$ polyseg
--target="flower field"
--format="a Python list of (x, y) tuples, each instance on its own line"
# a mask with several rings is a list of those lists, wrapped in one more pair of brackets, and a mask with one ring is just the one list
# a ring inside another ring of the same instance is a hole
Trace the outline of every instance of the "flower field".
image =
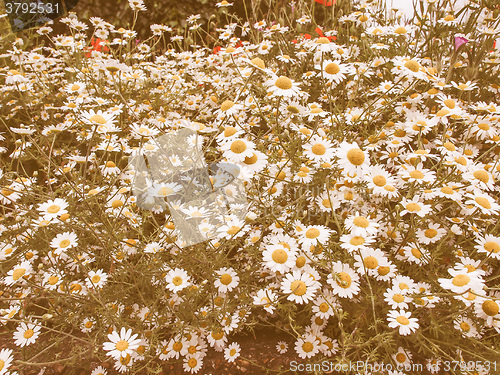
[[(149, 39), (138, 40), (134, 24), (149, 13), (143, 0), (128, 0), (134, 15), (129, 26), (115, 26), (96, 16), (84, 21), (72, 13), (54, 22), (66, 25), (66, 34), (55, 34), (51, 22), (5, 42), (0, 62), (0, 374), (166, 374), (181, 373), (208, 374), (207, 358), (221, 358), (230, 374), (342, 373), (351, 374), (500, 374), (500, 42), (500, 8), (494, 1), (474, 0), (461, 7), (449, 0), (420, 1), (412, 19), (376, 0), (299, 1), (259, 10), (260, 1), (245, 1), (246, 20), (236, 15), (226, 0), (219, 1), (208, 24), (201, 24), (199, 15), (190, 16), (182, 29), (152, 23)], [(290, 359), (279, 367), (248, 357), (248, 345), (259, 348), (265, 338), (275, 356)]]

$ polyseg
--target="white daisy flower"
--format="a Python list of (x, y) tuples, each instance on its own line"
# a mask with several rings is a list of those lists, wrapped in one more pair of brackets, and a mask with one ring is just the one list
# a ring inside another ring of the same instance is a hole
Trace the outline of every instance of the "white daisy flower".
[(236, 288), (239, 283), (239, 277), (235, 271), (231, 268), (224, 267), (215, 272), (219, 277), (215, 280), (214, 284), (218, 289), (219, 293), (226, 293), (231, 291)]
[(290, 273), (286, 274), (282, 281), (281, 286), (283, 293), (288, 294), (287, 299), (294, 302), (301, 304), (307, 303), (312, 300), (320, 284), (312, 278), (309, 273), (296, 270)]
[(411, 312), (406, 312), (403, 310), (391, 310), (387, 315), (387, 319), (389, 323), (389, 327), (394, 328), (399, 328), (399, 335), (405, 336), (410, 334), (419, 328), (418, 319), (416, 318), (411, 318)]
[(125, 330), (127, 328), (122, 327), (119, 334), (115, 329), (111, 334), (107, 335), (109, 342), (103, 343), (103, 349), (108, 352), (106, 354), (117, 360), (128, 355), (134, 354), (134, 350), (138, 347), (141, 340), (137, 338), (139, 334), (132, 334), (132, 329)]
[(27, 346), (33, 344), (39, 336), (41, 327), (35, 322), (34, 323), (30, 322), (22, 322), (17, 328), (13, 335), (14, 341), (15, 339), (14, 345), (22, 347)]
[(370, 161), (368, 156), (361, 150), (356, 142), (352, 143), (348, 143), (344, 141), (340, 145), (336, 151), (336, 156), (339, 158), (338, 163), (340, 168), (342, 168), (344, 174), (348, 173), (352, 175), (356, 173), (363, 175), (370, 165)]
[(352, 215), (347, 218), (344, 223), (346, 229), (350, 231), (350, 233), (356, 236), (372, 236), (377, 234), (379, 226), (379, 224), (371, 220), (366, 217), (359, 214), (359, 212), (356, 212), (355, 215)]
[(352, 298), (359, 293), (359, 275), (352, 269), (348, 265), (338, 261), (332, 264), (332, 273), (328, 275), (327, 282), (329, 284), (332, 286), (333, 292), (336, 295), (343, 298)]
[(239, 344), (235, 342), (231, 343), (228, 347), (224, 349), (224, 357), (229, 363), (234, 362), (235, 359), (240, 356), (240, 353), (241, 349)]
[(299, 357), (304, 359), (313, 357), (320, 352), (320, 343), (316, 336), (312, 334), (306, 334), (298, 339), (295, 344), (295, 350)]
[(484, 288), (484, 283), (478, 271), (468, 272), (467, 268), (464, 268), (460, 270), (452, 269), (448, 269), (448, 273), (454, 278), (450, 279), (444, 278), (439, 278), (438, 281), (442, 288), (450, 290), (455, 293), (462, 294), (470, 290), (474, 292), (479, 292)]
[(176, 268), (169, 271), (165, 277), (165, 281), (167, 282), (167, 289), (168, 289), (175, 293), (191, 285), (190, 280), (189, 282), (190, 277), (184, 269)]

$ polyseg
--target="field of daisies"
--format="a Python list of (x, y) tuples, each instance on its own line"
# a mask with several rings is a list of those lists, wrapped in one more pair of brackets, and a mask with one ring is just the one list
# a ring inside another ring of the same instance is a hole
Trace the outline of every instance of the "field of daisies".
[[(55, 22), (66, 24), (66, 35), (56, 35), (50, 23), (33, 30), (32, 38), (13, 38), (0, 57), (0, 374), (48, 373), (61, 364), (66, 374), (159, 374), (174, 363), (186, 373), (205, 374), (208, 357), (219, 356), (231, 367), (249, 361), (262, 374), (336, 370), (349, 374), (499, 374), (500, 370), (500, 93), (499, 7), (493, 1), (475, 0), (457, 8), (448, 0), (424, 0), (411, 20), (373, 0), (299, 1), (258, 13), (255, 2), (247, 1), (248, 22), (232, 14), (232, 2), (219, 1), (208, 25), (201, 25), (198, 14), (189, 17), (183, 30), (153, 23), (150, 38), (140, 41), (134, 28), (137, 17), (148, 17), (143, 0), (128, 0), (135, 15), (128, 28), (114, 26), (97, 16), (85, 21), (72, 14)], [(207, 164), (231, 165), (241, 190), (212, 176), (213, 194), (234, 203), (215, 223), (201, 197), (179, 203), (171, 197), (188, 189), (183, 159), (196, 154)], [(184, 134), (183, 157), (168, 156), (170, 165), (182, 172), (175, 180), (151, 180), (147, 175), (163, 175), (152, 156), (174, 145), (156, 139)], [(286, 356), (295, 364), (274, 369), (249, 358), (242, 338), (251, 337), (259, 348), (264, 332), (277, 357)], [(182, 239), (187, 228), (206, 237), (193, 243)], [(130, 161), (142, 159), (148, 173)], [(136, 188), (139, 174), (148, 189)]]

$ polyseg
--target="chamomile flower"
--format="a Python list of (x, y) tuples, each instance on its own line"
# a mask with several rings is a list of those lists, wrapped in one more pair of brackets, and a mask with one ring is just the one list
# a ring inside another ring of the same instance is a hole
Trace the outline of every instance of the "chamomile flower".
[(432, 210), (432, 206), (428, 204), (423, 203), (419, 195), (414, 195), (411, 200), (404, 197), (402, 198), (400, 203), (404, 208), (401, 212), (401, 216), (404, 216), (408, 214), (415, 214), (421, 217), (427, 216)]
[(470, 290), (475, 292), (479, 292), (483, 289), (484, 283), (478, 271), (468, 272), (467, 268), (464, 268), (460, 270), (452, 269), (448, 269), (448, 273), (454, 278), (450, 279), (444, 278), (439, 278), (438, 281), (442, 288), (450, 290), (455, 293), (462, 294)]
[(138, 347), (141, 340), (137, 338), (138, 334), (132, 334), (132, 329), (125, 330), (127, 328), (122, 327), (119, 334), (116, 330), (107, 335), (109, 342), (103, 343), (103, 349), (108, 352), (106, 354), (117, 360), (128, 355), (132, 355), (134, 351)]
[(352, 269), (348, 265), (338, 261), (333, 264), (332, 269), (332, 273), (328, 275), (327, 282), (329, 284), (332, 286), (333, 294), (337, 295), (342, 298), (351, 298), (359, 293), (359, 275)]
[(60, 217), (60, 215), (69, 213), (66, 209), (69, 205), (65, 200), (60, 198), (55, 198), (57, 199), (47, 201), (47, 202), (39, 205), (38, 210), (45, 220), (51, 220)]
[(288, 345), (287, 343), (283, 341), (279, 341), (276, 346), (276, 350), (281, 354), (285, 354), (286, 353), (288, 349)]
[(320, 350), (320, 343), (316, 336), (312, 334), (306, 334), (298, 339), (295, 344), (295, 350), (299, 357), (303, 359), (308, 358), (314, 357)]
[(327, 242), (331, 234), (331, 230), (325, 226), (317, 225), (311, 225), (304, 228), (304, 230), (299, 233), (299, 243), (305, 247), (309, 247), (312, 245), (316, 245), (321, 243), (324, 244)]
[(389, 323), (389, 327), (394, 328), (399, 328), (399, 335), (405, 336), (415, 332), (415, 330), (419, 328), (418, 319), (416, 318), (411, 318), (411, 312), (407, 312), (403, 310), (391, 310), (387, 315), (387, 319)]
[(340, 236), (340, 240), (341, 242), (340, 246), (348, 251), (348, 252), (353, 253), (359, 250), (368, 249), (371, 243), (375, 242), (375, 238), (373, 236), (363, 235), (355, 235), (351, 233)]
[(276, 308), (275, 303), (277, 302), (278, 298), (277, 294), (273, 290), (269, 289), (260, 289), (257, 293), (257, 295), (253, 296), (253, 304), (257, 306), (263, 306), (264, 310), (272, 314)]
[(407, 295), (401, 292), (401, 290), (392, 288), (393, 289), (388, 289), (384, 294), (384, 300), (390, 305), (391, 309), (406, 309), (408, 308), (408, 304), (411, 300)]
[(343, 173), (347, 174), (348, 173), (352, 175), (355, 173), (362, 174), (370, 166), (370, 162), (369, 158), (362, 149), (360, 149), (357, 143), (349, 143), (344, 141), (339, 146), (336, 151), (336, 155), (339, 160), (338, 161), (339, 167), (343, 169)]
[(359, 214), (359, 212), (356, 212), (355, 215), (351, 215), (346, 219), (344, 224), (347, 230), (352, 234), (356, 236), (372, 236), (377, 234), (379, 226), (380, 225), (373, 220), (371, 220), (366, 217)]
[(482, 213), (489, 216), (491, 215), (498, 214), (500, 210), (500, 204), (496, 203), (494, 198), (487, 194), (482, 192), (476, 188), (472, 193), (466, 194), (466, 198), (470, 198), (464, 202), (467, 205), (471, 205), (477, 209)]
[(77, 246), (78, 244), (78, 238), (75, 232), (65, 232), (65, 233), (59, 234), (51, 241), (50, 245), (55, 251), (58, 254), (69, 249)]
[(475, 302), (474, 306), (474, 310), (477, 316), (485, 320), (487, 326), (493, 327), (495, 322), (498, 328), (498, 321), (500, 318), (500, 293), (496, 292), (490, 296), (482, 296), (478, 298)]
[(459, 331), (462, 335), (464, 337), (475, 337), (479, 339), (480, 335), (472, 319), (466, 317), (460, 316), (455, 319), (454, 320), (454, 328)]
[(234, 362), (235, 359), (240, 356), (240, 353), (241, 349), (239, 344), (235, 342), (228, 345), (228, 347), (224, 349), (224, 357), (229, 363)]
[(297, 251), (291, 248), (285, 244), (280, 244), (278, 245), (267, 245), (263, 253), (263, 258), (266, 267), (268, 267), (271, 271), (284, 273), (294, 266), (297, 255)]
[(184, 371), (194, 374), (198, 372), (201, 368), (203, 365), (203, 358), (201, 354), (197, 353), (193, 354), (189, 353), (184, 357), (183, 362), (183, 367)]
[(239, 283), (239, 277), (235, 271), (231, 268), (224, 267), (215, 272), (219, 277), (215, 280), (214, 284), (218, 289), (219, 293), (226, 293), (236, 288)]
[(289, 78), (285, 76), (275, 76), (265, 83), (268, 87), (267, 90), (275, 96), (284, 97), (294, 97), (299, 96), (301, 92), (299, 88), (299, 84), (295, 82)]
[(476, 250), (481, 253), (485, 253), (489, 256), (498, 260), (500, 260), (500, 237), (495, 236), (490, 234), (485, 235), (476, 237), (476, 241), (477, 245), (475, 247)]
[(239, 163), (244, 162), (245, 158), (250, 158), (254, 156), (255, 143), (244, 138), (239, 138), (225, 143), (220, 147), (224, 153), (224, 157), (226, 157), (229, 161)]
[(107, 282), (108, 275), (101, 269), (100, 269), (96, 271), (89, 271), (88, 276), (86, 279), (86, 284), (89, 289), (99, 289), (103, 287)]
[(334, 156), (334, 152), (333, 145), (330, 141), (319, 136), (315, 135), (310, 139), (308, 143), (303, 146), (304, 150), (305, 150), (304, 154), (309, 159), (315, 162), (330, 162)]
[(28, 276), (33, 272), (32, 264), (28, 261), (24, 261), (16, 265), (11, 269), (7, 272), (7, 276), (4, 279), (4, 283), (7, 285), (12, 285), (18, 283), (23, 283)]
[(322, 64), (315, 67), (320, 70), (323, 77), (330, 81), (334, 82), (339, 83), (345, 79), (347, 75), (352, 73), (352, 71), (346, 64), (342, 64), (339, 60), (324, 60)]
[(168, 289), (175, 293), (191, 285), (190, 280), (189, 282), (190, 277), (185, 270), (179, 268), (175, 268), (170, 270), (165, 277), (165, 281), (167, 282), (167, 289)]
[(40, 334), (41, 327), (35, 322), (22, 322), (17, 328), (13, 335), (14, 341), (15, 339), (14, 345), (22, 347), (27, 346), (35, 343)]
[(288, 294), (287, 299), (294, 302), (301, 304), (307, 303), (314, 298), (316, 292), (319, 287), (319, 283), (316, 281), (307, 273), (299, 271), (294, 271), (291, 273), (286, 274), (282, 281), (281, 286), (283, 293)]

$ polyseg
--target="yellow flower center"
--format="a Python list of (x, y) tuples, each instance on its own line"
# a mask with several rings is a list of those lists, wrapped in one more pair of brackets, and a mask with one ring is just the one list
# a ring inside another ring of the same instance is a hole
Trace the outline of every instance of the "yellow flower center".
[(291, 283), (290, 288), (292, 292), (293, 293), (298, 296), (301, 296), (305, 294), (307, 290), (307, 287), (305, 283), (301, 280), (295, 280)]
[(265, 69), (265, 64), (263, 60), (257, 57), (253, 59), (252, 58), (251, 63), (262, 69)]
[(341, 272), (337, 274), (338, 280), (337, 279), (337, 284), (341, 287), (345, 289), (349, 287), (352, 283), (352, 280), (350, 275), (345, 272)]
[(407, 32), (407, 30), (403, 27), (402, 26), (398, 27), (395, 31), (395, 33), (400, 34), (398, 35), (406, 34)]
[(24, 333), (23, 335), (25, 339), (27, 339), (31, 338), (34, 334), (34, 330), (32, 329), (27, 329)]
[(175, 342), (172, 347), (173, 350), (177, 352), (180, 352), (182, 350), (183, 346), (184, 345), (180, 342)]
[(332, 75), (336, 74), (340, 72), (340, 70), (339, 66), (335, 63), (329, 63), (325, 68), (325, 72)]
[(347, 158), (351, 164), (358, 166), (362, 164), (363, 164), (364, 160), (365, 160), (365, 156), (362, 150), (358, 148), (351, 148), (347, 153)]
[(252, 156), (253, 157), (247, 157), (244, 159), (244, 163), (248, 165), (252, 165), (256, 163), (258, 161), (258, 157), (254, 152)]
[(288, 258), (288, 255), (286, 251), (282, 249), (277, 249), (272, 253), (272, 257), (273, 261), (277, 263), (282, 264), (286, 262)]
[(390, 271), (390, 267), (388, 266), (380, 266), (378, 269), (378, 273), (380, 276), (384, 276), (388, 274)]
[(292, 81), (288, 78), (284, 76), (280, 76), (277, 80), (276, 79), (275, 86), (283, 90), (287, 90), (291, 88), (292, 88)]
[(312, 239), (316, 238), (320, 235), (320, 231), (318, 229), (314, 228), (311, 228), (307, 230), (305, 236), (310, 239)]
[(499, 306), (495, 301), (491, 300), (487, 300), (483, 302), (482, 307), (482, 308), (486, 315), (490, 316), (494, 316), (498, 314), (499, 312)]
[(308, 342), (304, 342), (302, 346), (303, 351), (307, 353), (311, 352), (312, 351), (314, 347), (312, 343)]
[(432, 238), (436, 236), (437, 235), (437, 231), (435, 229), (429, 228), (431, 229), (427, 229), (424, 233), (425, 237), (430, 238)]
[(369, 227), (369, 221), (365, 218), (367, 217), (361, 216), (357, 216), (359, 217), (355, 217), (353, 221), (354, 225), (361, 228), (365, 228)]
[(465, 332), (469, 332), (471, 327), (470, 326), (469, 324), (465, 322), (461, 322), (460, 325), (461, 330)]
[(97, 275), (94, 275), (91, 279), (92, 283), (96, 284), (99, 283), (100, 279), (101, 281), (101, 277), (100, 276), (96, 274)]
[(402, 303), (404, 300), (404, 296), (400, 294), (394, 294), (393, 299), (396, 303)]
[(225, 285), (229, 285), (231, 283), (232, 279), (231, 275), (227, 274), (223, 274), (222, 276), (221, 274), (220, 280), (221, 284)]
[(195, 357), (191, 357), (188, 361), (188, 363), (187, 361), (189, 367), (191, 368), (195, 368), (197, 366), (198, 362), (196, 358)]
[(476, 170), (478, 171), (474, 171), (473, 176), (477, 179), (484, 183), (488, 183), (489, 179), (489, 173), (483, 170)]
[(452, 281), (452, 284), (456, 286), (461, 287), (468, 284), (470, 280), (470, 277), (464, 274), (460, 274), (456, 276), (455, 276)]
[(56, 205), (52, 205), (47, 208), (47, 212), (53, 214), (59, 212), (59, 211), (61, 208), (60, 206)]
[(116, 166), (116, 164), (112, 161), (107, 161), (106, 163), (106, 167), (111, 168), (115, 168)]
[(16, 269), (15, 269), (12, 276), (14, 281), (16, 281), (21, 278), (25, 274), (26, 270), (25, 268), (18, 268)]
[(409, 203), (406, 207), (406, 209), (410, 212), (417, 212), (421, 210), (421, 206), (416, 203)]
[(415, 179), (422, 179), (424, 178), (424, 174), (420, 171), (416, 170), (412, 171), (411, 171), (409, 175), (411, 175), (409, 176)]
[(231, 126), (227, 126), (224, 131), (224, 135), (225, 137), (229, 137), (233, 135), (237, 132), (237, 129), (235, 127)]
[(326, 151), (326, 149), (324, 145), (319, 143), (313, 146), (311, 150), (315, 155), (324, 155)]
[(297, 258), (295, 264), (296, 262), (296, 267), (301, 268), (306, 264), (306, 258), (303, 256), (301, 256)]
[(62, 240), (59, 244), (59, 247), (64, 248), (68, 247), (70, 244), (71, 243), (70, 240), (66, 239)]
[(496, 253), (500, 252), (500, 246), (499, 244), (495, 242), (489, 241), (484, 244), (484, 248), (487, 252), (491, 252)]
[(407, 60), (409, 61), (405, 62), (404, 66), (408, 69), (414, 72), (418, 72), (420, 69), (420, 65), (417, 61), (413, 60)]
[(247, 150), (247, 146), (245, 142), (240, 140), (237, 140), (232, 143), (230, 148), (233, 153), (238, 154), (242, 153)]
[(372, 182), (377, 186), (381, 187), (387, 184), (385, 183), (387, 182), (385, 177), (381, 175), (378, 175), (373, 177)]
[(364, 258), (363, 262), (365, 267), (368, 269), (375, 269), (378, 265), (378, 261), (375, 257), (371, 256), (367, 256), (369, 257)]
[(221, 331), (215, 331), (211, 333), (213, 339), (217, 341), (218, 340), (219, 340), (223, 338), (223, 332)]
[(454, 109), (456, 105), (454, 100), (452, 99), (445, 99), (443, 102), (448, 108), (453, 109)]
[(229, 235), (233, 235), (237, 233), (240, 229), (240, 227), (236, 226), (231, 226), (227, 231), (227, 232)]
[(364, 238), (360, 236), (355, 236), (351, 238), (349, 242), (350, 242), (350, 244), (354, 246), (358, 246), (364, 244), (365, 242)]
[(410, 323), (409, 319), (403, 316), (398, 316), (396, 319), (397, 322), (403, 325), (408, 325)]
[(320, 304), (319, 309), (320, 311), (324, 313), (328, 311), (329, 309), (329, 305), (325, 302), (324, 302)]
[(229, 100), (227, 100), (223, 102), (220, 108), (221, 110), (221, 111), (225, 112), (231, 108), (235, 105), (235, 103)]
[(180, 276), (176, 276), (172, 279), (172, 283), (176, 286), (178, 286), (182, 284), (182, 278)]
[(59, 281), (59, 277), (55, 275), (53, 275), (49, 277), (47, 281), (49, 285), (54, 285)]
[(396, 360), (400, 363), (404, 363), (406, 360), (406, 355), (403, 353), (398, 353), (396, 356)]
[(91, 328), (93, 325), (92, 321), (88, 321), (85, 323), (85, 327), (87, 328)]
[(89, 122), (96, 123), (101, 125), (105, 125), (106, 124), (106, 120), (103, 116), (95, 114), (96, 115), (91, 116), (89, 120), (91, 121)]
[(419, 249), (415, 248), (412, 248), (411, 251), (412, 255), (416, 257), (417, 259), (421, 258), (422, 254)]
[(488, 199), (487, 199), (483, 197), (476, 197), (475, 200), (476, 203), (480, 205), (480, 206), (484, 208), (489, 209), (491, 208), (491, 204)]

